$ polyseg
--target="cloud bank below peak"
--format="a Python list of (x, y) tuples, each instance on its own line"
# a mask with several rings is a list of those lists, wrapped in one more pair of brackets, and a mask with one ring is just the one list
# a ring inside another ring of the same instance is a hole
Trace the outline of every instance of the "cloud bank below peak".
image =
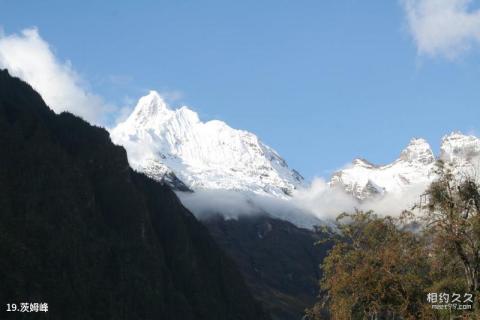
[(360, 201), (340, 187), (331, 187), (326, 180), (315, 178), (310, 185), (295, 191), (291, 198), (285, 199), (270, 196), (227, 190), (219, 190), (205, 189), (192, 192), (176, 192), (184, 205), (200, 220), (207, 219), (213, 215), (221, 215), (228, 219), (236, 219), (240, 216), (266, 214), (273, 217), (291, 222), (299, 227), (310, 228), (316, 225), (331, 224), (340, 213), (352, 213), (356, 210), (366, 211), (371, 210), (382, 216), (398, 216), (405, 210), (411, 210), (418, 201), (420, 196), (425, 190), (427, 185), (423, 183), (413, 184), (396, 193), (388, 193), (381, 197), (376, 197)]
[(49, 45), (40, 35), (36, 28), (23, 29), (20, 34), (14, 34), (6, 35), (0, 32), (0, 68), (6, 69), (13, 75), (29, 83), (35, 90), (39, 92), (47, 104), (57, 113), (67, 111), (79, 116), (94, 124), (101, 125), (106, 123), (110, 114), (116, 111), (116, 108), (108, 104), (99, 96), (86, 89), (84, 81), (73, 68), (69, 61), (62, 62), (55, 55)]
[(419, 54), (431, 57), (443, 57), (449, 59), (453, 59), (472, 48), (480, 44), (480, 9), (473, 9), (472, 6), (477, 1), (471, 0), (401, 0), (406, 16), (409, 31), (416, 45)]

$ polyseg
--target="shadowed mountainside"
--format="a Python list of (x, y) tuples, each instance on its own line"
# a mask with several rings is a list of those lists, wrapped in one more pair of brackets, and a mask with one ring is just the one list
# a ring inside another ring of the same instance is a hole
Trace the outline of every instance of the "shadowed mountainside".
[(322, 275), (319, 266), (332, 244), (327, 242), (319, 245), (314, 245), (314, 243), (326, 237), (320, 232), (316, 232), (298, 227), (289, 222), (262, 215), (253, 215), (227, 220), (220, 216), (215, 216), (203, 221), (208, 228), (211, 234), (224, 250), (233, 258), (246, 280), (256, 298), (260, 300), (273, 319), (282, 320), (298, 320), (302, 318), (305, 309), (310, 307), (316, 300), (318, 292), (318, 282)]
[[(41, 318), (56, 319), (172, 319), (236, 320), (267, 319), (259, 304), (253, 299), (240, 274), (230, 259), (226, 257), (214, 242), (206, 230), (179, 201), (170, 189), (134, 171), (129, 167), (124, 149), (111, 143), (108, 132), (67, 113), (56, 115), (45, 104), (39, 95), (27, 84), (0, 70), (0, 285), (0, 303), (47, 302), (50, 311)], [(34, 314), (9, 313), (2, 307), (2, 319), (31, 319)]]

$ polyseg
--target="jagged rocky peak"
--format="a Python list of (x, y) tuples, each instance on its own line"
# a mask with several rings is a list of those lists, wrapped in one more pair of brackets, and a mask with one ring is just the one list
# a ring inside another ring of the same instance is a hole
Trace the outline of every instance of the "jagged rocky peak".
[[(303, 184), (303, 178), (296, 171), (291, 169), (275, 150), (265, 144), (255, 135), (247, 131), (234, 129), (224, 122), (217, 120), (202, 122), (197, 113), (186, 107), (171, 109), (156, 91), (152, 91), (146, 96), (141, 98), (129, 118), (111, 131), (112, 140), (126, 148), (130, 164), (135, 168), (158, 180), (162, 180), (170, 184), (170, 181), (182, 182), (190, 189), (215, 189), (238, 190), (284, 197), (289, 195), (294, 189)], [(165, 178), (168, 173), (170, 179)]]
[(440, 157), (443, 161), (448, 162), (459, 163), (467, 161), (471, 161), (476, 158), (480, 155), (480, 139), (475, 136), (471, 135), (465, 135), (459, 132), (454, 132), (443, 137), (440, 149)]
[(415, 138), (410, 141), (408, 146), (402, 151), (400, 155), (400, 159), (405, 161), (412, 162), (416, 162), (424, 164), (429, 164), (435, 162), (435, 157), (433, 152), (430, 146), (426, 140), (422, 139)]

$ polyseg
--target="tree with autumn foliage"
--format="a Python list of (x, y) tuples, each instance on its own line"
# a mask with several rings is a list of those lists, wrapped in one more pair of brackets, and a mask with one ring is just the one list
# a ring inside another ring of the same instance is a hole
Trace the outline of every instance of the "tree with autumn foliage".
[(425, 289), (431, 285), (428, 275), (429, 269), (426, 248), (421, 237), (408, 230), (408, 225), (402, 225), (400, 220), (389, 217), (379, 217), (372, 212), (364, 212), (358, 211), (353, 214), (342, 214), (337, 218), (338, 237), (335, 245), (322, 265), (324, 276), (321, 282), (321, 290), (324, 298), (307, 312), (310, 319), (419, 319), (424, 313)]
[[(342, 214), (337, 218), (336, 232), (331, 234), (336, 243), (322, 264), (324, 276), (320, 283), (321, 295), (320, 301), (307, 312), (307, 318), (312, 320), (327, 319), (341, 320), (346, 319), (480, 319), (479, 298), (480, 294), (480, 188), (477, 178), (471, 174), (454, 174), (452, 167), (440, 161), (437, 166), (435, 181), (429, 186), (417, 205), (418, 221), (412, 212), (405, 211), (401, 218), (380, 217), (371, 212), (358, 211), (352, 214)], [(454, 310), (436, 310), (426, 301), (427, 293), (454, 293), (473, 294), (475, 298), (471, 310), (462, 311)]]
[(463, 280), (466, 290), (477, 297), (474, 306), (474, 311), (479, 311), (480, 275), (480, 195), (479, 186), (476, 178), (473, 174), (463, 175), (453, 175), (452, 167), (440, 161), (437, 166), (437, 178), (426, 191), (420, 206), (426, 213), (423, 218), (426, 225), (426, 234), (431, 241), (432, 255), (435, 259), (436, 265), (446, 273), (463, 274)]

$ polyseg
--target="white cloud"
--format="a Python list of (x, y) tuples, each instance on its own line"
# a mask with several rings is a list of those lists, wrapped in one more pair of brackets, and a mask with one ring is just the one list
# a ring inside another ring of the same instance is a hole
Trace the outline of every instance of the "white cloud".
[(383, 196), (376, 197), (360, 202), (351, 195), (346, 193), (342, 188), (336, 187), (330, 187), (323, 179), (316, 178), (308, 188), (295, 192), (292, 200), (300, 207), (323, 220), (335, 219), (341, 212), (353, 213), (355, 209), (366, 211), (371, 210), (382, 216), (398, 216), (405, 210), (410, 210), (419, 200), (421, 194), (426, 190), (428, 183), (423, 183), (413, 184), (404, 188), (401, 192), (395, 193), (396, 192), (387, 193)]
[(315, 178), (308, 188), (302, 189), (294, 192), (292, 200), (296, 205), (313, 214), (323, 220), (334, 220), (337, 216), (343, 212), (352, 212), (355, 208), (359, 206), (359, 202), (350, 195), (346, 193), (343, 189), (335, 187), (330, 187), (327, 182), (320, 178)]
[(289, 221), (301, 227), (309, 228), (324, 223), (330, 224), (342, 212), (352, 213), (357, 209), (365, 211), (372, 210), (380, 216), (398, 216), (405, 210), (411, 210), (414, 204), (418, 203), (420, 195), (425, 191), (427, 184), (412, 185), (398, 193), (388, 193), (383, 196), (360, 202), (341, 188), (337, 187), (330, 187), (326, 181), (320, 178), (315, 178), (309, 187), (294, 192), (292, 198), (283, 199), (255, 194), (247, 194), (242, 192), (225, 190), (198, 190), (193, 193), (176, 192), (182, 202), (197, 218), (202, 219), (218, 214), (230, 219), (235, 219), (243, 215), (267, 214), (273, 217)]
[(197, 190), (193, 193), (181, 192), (176, 192), (184, 206), (188, 208), (197, 218), (202, 219), (207, 218), (213, 215), (221, 215), (228, 219), (235, 219), (243, 215), (267, 214), (273, 217), (289, 221), (301, 227), (309, 228), (322, 222), (311, 212), (300, 206), (294, 201), (276, 198), (271, 196), (248, 193), (230, 190)]
[(430, 56), (442, 56), (451, 59), (455, 57), (480, 43), (480, 10), (475, 10), (470, 7), (476, 1), (470, 0), (402, 0), (406, 15), (409, 30), (416, 44), (419, 54)]
[(413, 184), (405, 188), (400, 192), (394, 192), (388, 193), (382, 197), (370, 199), (362, 203), (359, 208), (365, 211), (372, 210), (377, 213), (384, 216), (398, 216), (405, 210), (412, 210), (415, 205), (420, 201), (420, 196), (424, 193), (428, 186), (427, 182)]
[(39, 34), (37, 29), (33, 28), (24, 30), (19, 34), (6, 35), (0, 31), (0, 68), (6, 68), (11, 74), (20, 78), (29, 83), (33, 88), (39, 92), (47, 104), (56, 112), (68, 111), (81, 117), (95, 124), (104, 124), (109, 113), (115, 111), (113, 107), (106, 104), (100, 96), (94, 94), (85, 88), (85, 84), (81, 78), (73, 69), (69, 61), (63, 62), (56, 58), (49, 45)]

